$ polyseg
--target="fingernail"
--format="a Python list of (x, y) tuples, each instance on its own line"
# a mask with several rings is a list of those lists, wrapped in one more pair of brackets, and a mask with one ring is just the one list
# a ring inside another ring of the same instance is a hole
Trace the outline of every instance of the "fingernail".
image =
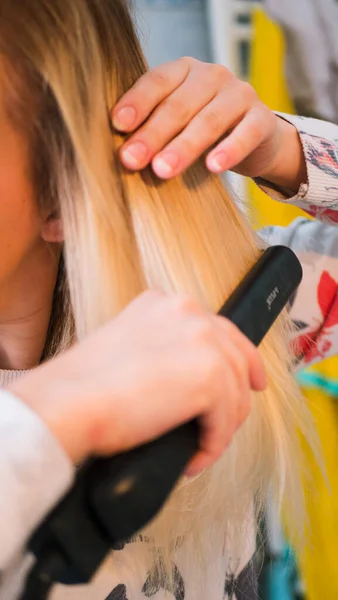
[(168, 152), (155, 158), (153, 162), (153, 168), (155, 172), (159, 177), (164, 178), (170, 177), (174, 172), (177, 168), (179, 162), (179, 158), (177, 154), (172, 152)]
[(121, 150), (121, 154), (124, 164), (128, 167), (132, 169), (138, 168), (143, 165), (147, 157), (147, 152), (148, 154), (147, 148), (144, 143), (140, 142), (136, 142)]
[(136, 119), (136, 110), (132, 107), (124, 107), (117, 112), (113, 117), (113, 124), (115, 128), (122, 131), (126, 129), (131, 129)]
[(184, 475), (187, 478), (192, 479), (197, 477), (202, 473), (203, 469), (204, 468), (201, 468), (193, 466), (189, 467), (188, 465), (188, 468), (185, 470)]
[(216, 173), (220, 173), (226, 170), (226, 163), (227, 155), (223, 152), (222, 152), (207, 158), (207, 166), (209, 170)]

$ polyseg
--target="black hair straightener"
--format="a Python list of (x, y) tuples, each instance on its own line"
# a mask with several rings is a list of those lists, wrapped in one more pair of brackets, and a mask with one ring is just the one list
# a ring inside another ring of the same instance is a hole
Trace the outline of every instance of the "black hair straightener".
[[(79, 470), (74, 486), (65, 498), (39, 528), (30, 541), (29, 548), (36, 556), (37, 562), (30, 574), (21, 600), (45, 600), (54, 583), (79, 584), (89, 582), (109, 552), (120, 543), (129, 539), (149, 522), (159, 511), (198, 448), (199, 429), (197, 420), (183, 425), (160, 438), (143, 446), (115, 457), (90, 461)], [(290, 249), (280, 246), (267, 249), (218, 313), (231, 320), (257, 347), (301, 283), (302, 271), (299, 261)]]

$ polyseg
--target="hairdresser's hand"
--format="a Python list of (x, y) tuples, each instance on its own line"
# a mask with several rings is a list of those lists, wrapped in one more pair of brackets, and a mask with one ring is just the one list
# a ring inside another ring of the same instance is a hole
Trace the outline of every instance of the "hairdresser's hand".
[(277, 184), (297, 190), (300, 184), (306, 180), (305, 160), (300, 140), (296, 129), (271, 111), (261, 102), (253, 88), (247, 83), (240, 81), (226, 68), (218, 65), (203, 63), (191, 58), (184, 58), (149, 70), (119, 102), (113, 111), (113, 122), (116, 128), (124, 132), (136, 131), (121, 150), (121, 158), (125, 166), (133, 170), (143, 168), (151, 162), (156, 175), (166, 179), (178, 175), (209, 148), (216, 144), (207, 157), (207, 167), (216, 174), (230, 169), (250, 177), (262, 177)]
[(218, 458), (231, 441), (234, 434), (249, 414), (250, 406), (250, 389), (261, 390), (265, 385), (265, 372), (259, 352), (230, 322), (205, 312), (192, 300), (174, 296), (169, 297), (153, 292), (147, 292), (134, 301), (117, 318), (68, 352), (33, 371), (11, 386), (10, 390), (37, 412), (58, 439), (73, 461), (81, 461), (89, 455), (104, 455), (117, 453), (152, 439), (182, 423), (200, 415), (202, 424), (201, 449), (192, 466), (193, 473), (210, 465)]

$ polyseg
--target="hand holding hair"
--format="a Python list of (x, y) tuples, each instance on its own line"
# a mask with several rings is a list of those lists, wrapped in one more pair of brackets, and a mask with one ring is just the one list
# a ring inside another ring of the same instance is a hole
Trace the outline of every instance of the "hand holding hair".
[(208, 150), (206, 164), (210, 171), (219, 173), (229, 170), (251, 177), (261, 177), (278, 185), (297, 191), (301, 183), (306, 182), (307, 178), (304, 153), (300, 139), (295, 127), (277, 116), (261, 101), (252, 86), (240, 80), (226, 68), (220, 65), (204, 63), (190, 57), (186, 57), (149, 70), (119, 101), (112, 112), (114, 126), (120, 131), (133, 133), (121, 150), (121, 159), (124, 165), (132, 170), (141, 169), (151, 163), (156, 174), (163, 179), (174, 177), (181, 173)]
[(168, 296), (149, 290), (134, 301), (111, 322), (61, 356), (39, 367), (8, 388), (35, 411), (46, 424), (74, 462), (81, 461), (91, 455), (107, 455), (121, 452), (150, 440), (195, 417), (200, 417), (202, 428), (200, 450), (189, 470), (193, 474), (211, 465), (223, 452), (250, 411), (250, 390), (262, 390), (266, 386), (263, 363), (258, 350), (226, 319), (207, 313), (193, 300), (176, 295)]

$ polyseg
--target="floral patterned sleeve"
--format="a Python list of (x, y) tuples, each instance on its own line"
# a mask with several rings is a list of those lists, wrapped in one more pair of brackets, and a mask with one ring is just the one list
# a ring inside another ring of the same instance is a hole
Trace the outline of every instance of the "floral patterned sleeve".
[(269, 183), (261, 180), (257, 181), (261, 188), (272, 198), (300, 207), (317, 220), (303, 218), (297, 219), (288, 227), (272, 227), (264, 229), (261, 234), (269, 244), (284, 244), (293, 249), (302, 263), (304, 275), (302, 283), (292, 304), (291, 315), (297, 326), (294, 344), (299, 361), (299, 367), (307, 366), (338, 352), (338, 173), (338, 126), (313, 119), (284, 115), (279, 115), (296, 126), (302, 142), (307, 165), (308, 181), (302, 184), (296, 196), (288, 197), (287, 190), (280, 190), (270, 187)]

